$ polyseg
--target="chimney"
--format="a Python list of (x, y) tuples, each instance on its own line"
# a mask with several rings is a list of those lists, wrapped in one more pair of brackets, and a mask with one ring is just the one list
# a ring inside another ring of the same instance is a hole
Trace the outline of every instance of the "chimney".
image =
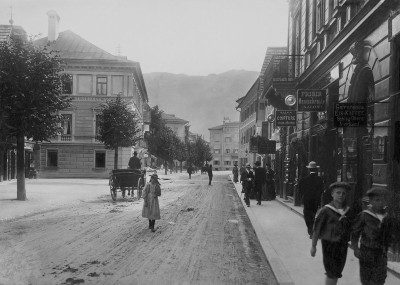
[(59, 22), (60, 18), (56, 11), (52, 10), (51, 10), (47, 12), (48, 18), (48, 41), (51, 42), (57, 40), (59, 33)]

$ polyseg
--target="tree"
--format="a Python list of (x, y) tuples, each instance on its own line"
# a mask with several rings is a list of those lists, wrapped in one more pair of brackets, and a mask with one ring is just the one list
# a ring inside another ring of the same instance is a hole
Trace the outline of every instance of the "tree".
[(62, 117), (58, 112), (70, 106), (70, 99), (62, 94), (62, 63), (57, 55), (46, 47), (36, 48), (31, 40), (27, 41), (21, 38), (12, 35), (9, 41), (0, 41), (0, 95), (1, 99), (0, 112), (2, 116), (2, 127), (8, 126), (6, 131), (1, 134), (9, 138), (15, 138), (17, 146), (17, 200), (26, 200), (25, 177), (24, 167), (25, 163), (24, 146), (25, 138), (35, 141), (47, 141), (61, 132), (60, 124)]
[(194, 162), (196, 166), (200, 167), (204, 165), (204, 162), (211, 161), (213, 157), (211, 153), (211, 150), (209, 145), (202, 138), (198, 137), (194, 143), (194, 146), (195, 158)]
[(148, 151), (153, 155), (157, 157), (162, 159), (165, 167), (165, 173), (167, 174), (168, 163), (171, 162), (174, 157), (174, 138), (175, 134), (170, 128), (166, 126), (165, 122), (162, 118), (163, 111), (158, 108), (158, 105), (150, 109), (151, 116), (151, 120), (149, 133), (146, 137), (148, 147)]
[(118, 147), (129, 147), (133, 146), (142, 138), (140, 135), (140, 129), (138, 126), (138, 120), (135, 112), (129, 107), (128, 103), (119, 96), (115, 100), (111, 100), (102, 105), (100, 114), (99, 115), (99, 134), (97, 138), (100, 141), (105, 145), (106, 149), (114, 149), (114, 169), (117, 169), (118, 165)]

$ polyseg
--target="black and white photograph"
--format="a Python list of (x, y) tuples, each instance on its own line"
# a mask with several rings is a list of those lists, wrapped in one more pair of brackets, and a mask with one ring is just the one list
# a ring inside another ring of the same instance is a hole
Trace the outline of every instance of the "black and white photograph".
[(400, 285), (400, 0), (0, 0), (0, 285), (187, 285), (335, 285)]

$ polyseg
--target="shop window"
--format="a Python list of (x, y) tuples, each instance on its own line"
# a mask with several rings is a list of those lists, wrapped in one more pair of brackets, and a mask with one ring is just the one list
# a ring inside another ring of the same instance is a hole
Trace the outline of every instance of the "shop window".
[(95, 151), (95, 168), (105, 168), (106, 164), (106, 152), (104, 151)]
[(48, 149), (47, 152), (47, 162), (46, 166), (49, 167), (57, 167), (58, 165), (58, 150), (54, 150)]
[(387, 136), (378, 136), (373, 138), (373, 158), (374, 160), (378, 160), (382, 162), (386, 162), (387, 141), (387, 140)]

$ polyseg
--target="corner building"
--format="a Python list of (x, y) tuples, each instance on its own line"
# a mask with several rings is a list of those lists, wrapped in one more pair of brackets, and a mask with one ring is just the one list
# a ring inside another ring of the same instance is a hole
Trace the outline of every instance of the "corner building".
[[(114, 150), (107, 150), (103, 144), (97, 140), (98, 130), (97, 120), (102, 104), (119, 96), (124, 99), (136, 114), (139, 121), (139, 125), (144, 133), (147, 123), (145, 113), (148, 109), (148, 100), (145, 86), (139, 62), (131, 61), (122, 56), (115, 56), (101, 49), (69, 30), (58, 33), (59, 15), (54, 11), (48, 11), (49, 31), (48, 37), (42, 38), (35, 41), (36, 46), (44, 46), (48, 44), (50, 49), (58, 51), (60, 58), (65, 64), (63, 72), (68, 75), (63, 83), (63, 93), (68, 95), (72, 98), (71, 107), (60, 112), (63, 117), (62, 128), (62, 133), (48, 142), (43, 142), (37, 148), (39, 160), (35, 162), (39, 177), (44, 178), (107, 178), (114, 167)], [(146, 146), (141, 140), (136, 146), (129, 148), (118, 148), (118, 168), (126, 168), (134, 150), (138, 152), (142, 160), (146, 151)]]

